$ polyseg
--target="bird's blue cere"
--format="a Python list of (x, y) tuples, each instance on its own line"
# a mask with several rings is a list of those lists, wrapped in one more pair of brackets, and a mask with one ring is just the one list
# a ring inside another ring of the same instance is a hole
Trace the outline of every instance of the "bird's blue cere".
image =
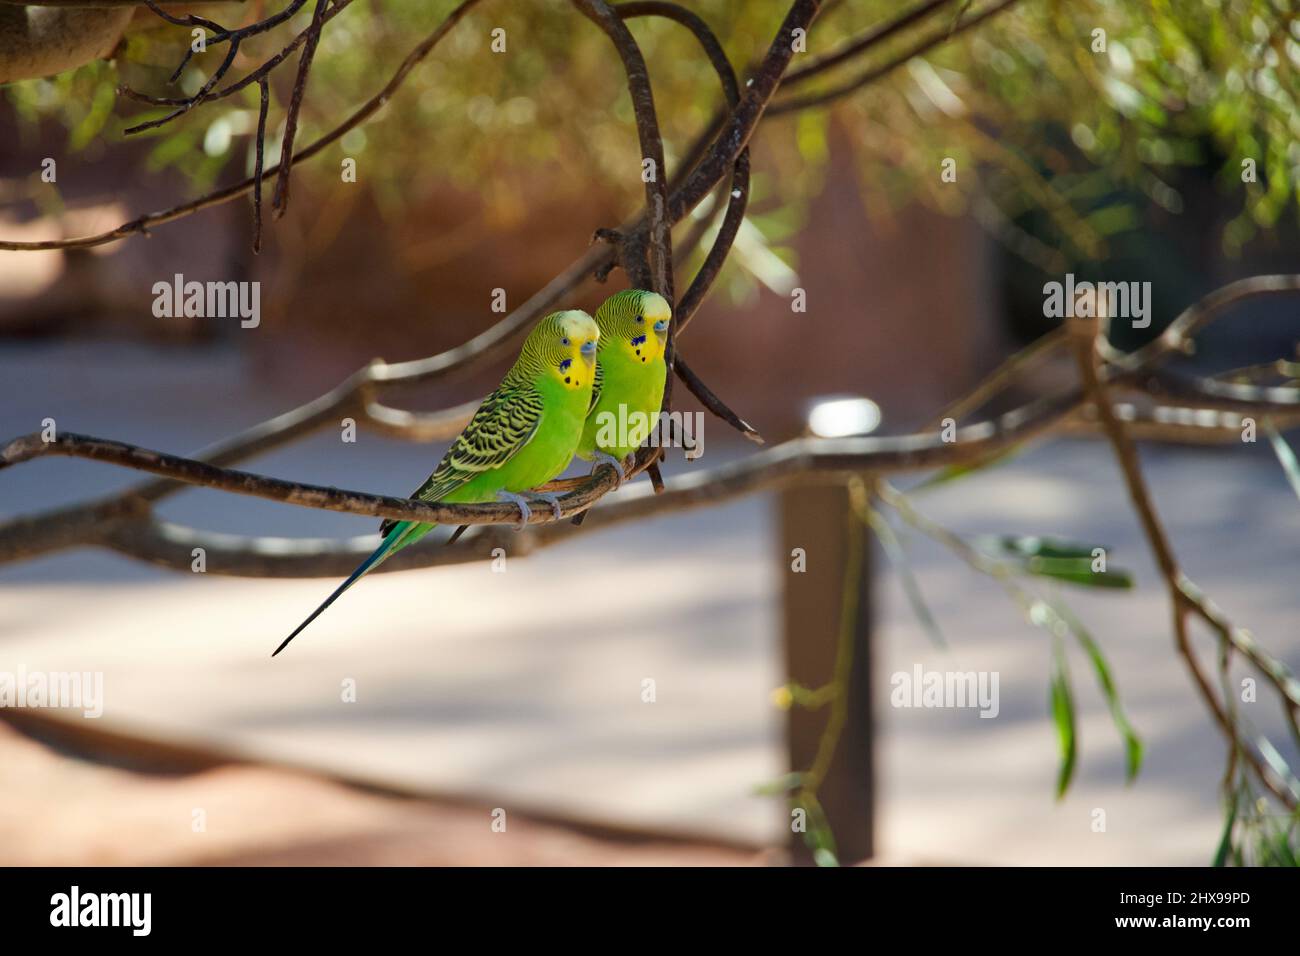
[(659, 320), (655, 322), (653, 328), (657, 333), (666, 331), (669, 324), (669, 320), (663, 319), (665, 320)]
[(585, 355), (595, 355), (597, 348), (597, 342), (593, 340), (587, 340), (580, 348), (581, 353)]

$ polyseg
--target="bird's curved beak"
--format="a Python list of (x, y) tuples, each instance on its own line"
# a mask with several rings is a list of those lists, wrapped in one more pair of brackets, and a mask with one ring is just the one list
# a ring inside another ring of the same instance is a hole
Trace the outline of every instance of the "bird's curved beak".
[(593, 339), (585, 341), (580, 348), (580, 353), (586, 364), (590, 367), (594, 365), (597, 352), (597, 341)]
[(669, 326), (669, 319), (662, 319), (657, 321), (652, 325), (661, 347), (665, 345)]

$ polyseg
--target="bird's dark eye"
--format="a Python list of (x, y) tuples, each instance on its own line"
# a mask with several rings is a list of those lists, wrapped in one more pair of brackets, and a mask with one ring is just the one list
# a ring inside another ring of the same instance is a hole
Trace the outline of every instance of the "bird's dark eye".
[(639, 314), (636, 318), (636, 323), (640, 324), (644, 323), (644, 317), (640, 315)]
[(562, 339), (562, 345), (567, 346), (571, 345), (570, 344), (570, 340), (566, 337)]

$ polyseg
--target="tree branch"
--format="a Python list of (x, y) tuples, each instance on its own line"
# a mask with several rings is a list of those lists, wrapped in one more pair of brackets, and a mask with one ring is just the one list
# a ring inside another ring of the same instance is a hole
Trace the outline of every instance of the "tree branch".
[(624, 267), (635, 287), (653, 290), (673, 303), (671, 239), (666, 213), (668, 194), (666, 166), (662, 140), (646, 63), (638, 45), (619, 15), (603, 0), (572, 0), (578, 9), (601, 28), (612, 41), (622, 62), (635, 115), (642, 160), (653, 164), (648, 178), (643, 167), (641, 173), (645, 189), (648, 220), (648, 250), (633, 244), (631, 261), (624, 259)]
[[(749, 151), (747, 146), (737, 157), (733, 167), (729, 198), (724, 218), (713, 245), (687, 291), (675, 305), (673, 322), (677, 335), (684, 329), (707, 294), (726, 259), (745, 215), (749, 191)], [(622, 18), (656, 16), (673, 20), (692, 32), (718, 75), (727, 108), (734, 110), (740, 100), (738, 80), (717, 37), (702, 18), (678, 4), (664, 0), (639, 0), (621, 4), (614, 8)]]
[(782, 87), (787, 88), (812, 78), (868, 51), (896, 34), (928, 17), (932, 13), (954, 2), (954, 0), (926, 0), (892, 20), (870, 30), (862, 36), (844, 44), (838, 49), (815, 59), (806, 66), (789, 72), (782, 81)]
[[(1000, 0), (987, 9), (950, 27), (945, 26), (932, 32), (924, 39), (880, 66), (869, 69), (857, 77), (819, 92), (774, 103), (769, 111), (770, 115), (780, 115), (823, 105), (848, 95), (869, 84), (882, 78), (915, 57), (921, 56), (955, 36), (983, 23), (1014, 5), (1018, 0)], [(857, 52), (867, 49), (879, 39), (861, 47)], [(902, 20), (912, 15), (905, 14)]]
[[(1234, 751), (1240, 751), (1263, 784), (1284, 804), (1295, 809), (1298, 797), (1288, 789), (1286, 781), (1278, 781), (1250, 742), (1242, 740), (1227, 707), (1220, 701), (1196, 657), (1189, 638), (1188, 613), (1194, 613), (1213, 624), (1225, 639), (1231, 640), (1236, 631), (1224, 620), (1211, 618), (1196, 586), (1182, 573), (1143, 476), (1134, 445), (1114, 411), (1105, 386), (1096, 370), (1096, 344), (1100, 333), (1096, 320), (1070, 319), (1070, 333), (1082, 381), (1118, 460), (1131, 500), (1170, 595), (1176, 646), (1192, 675), (1195, 685)], [(1262, 649), (1252, 642), (1232, 642), (1235, 648), (1244, 652), (1263, 671), (1288, 702), (1287, 713), (1294, 731), (1300, 698), (1295, 681), (1281, 664), (1258, 652)]]
[[(39, 432), (13, 440), (0, 451), (0, 470), (42, 457), (59, 456), (90, 459), (163, 476), (189, 484), (306, 507), (366, 516), (444, 524), (518, 523), (519, 509), (511, 503), (451, 504), (370, 494), (278, 479), (220, 467), (204, 462), (115, 441), (65, 432), (46, 442)], [(560, 501), (565, 518), (581, 511), (618, 484), (612, 468), (606, 467)], [(556, 520), (548, 510), (540, 509), (529, 517), (531, 524)]]
[[(635, 504), (644, 492), (626, 488), (609, 508), (601, 508), (602, 518), (616, 506), (627, 519), (688, 504), (704, 504), (812, 474), (842, 477), (868, 470), (881, 473), (928, 468), (978, 459), (1046, 431), (1077, 406), (1080, 396), (1075, 393), (1035, 402), (991, 421), (959, 429), (956, 442), (943, 442), (938, 435), (840, 439), (797, 439), (762, 451), (739, 461), (673, 479), (655, 505)], [(452, 525), (516, 524), (518, 509), (507, 503), (465, 504), (433, 503), (300, 483), (239, 471), (110, 440), (65, 433), (46, 443), (38, 433), (16, 439), (0, 450), (0, 470), (49, 455), (83, 458), (163, 475), (173, 481), (301, 506), (364, 516), (416, 520)], [(144, 498), (94, 503), (93, 522), (87, 512), (19, 519), (0, 525), (0, 563), (81, 544), (104, 544), (104, 535), (114, 538), (124, 525), (137, 524), (149, 511)], [(611, 468), (604, 467), (591, 477), (577, 480), (560, 499), (562, 518), (584, 511), (618, 484)], [(550, 525), (557, 520), (548, 508), (534, 509), (529, 524)]]
[[(99, 246), (134, 235), (148, 234), (149, 229), (233, 200), (249, 193), (257, 183), (252, 177), (163, 211), (143, 215), (104, 232), (84, 236), (53, 240), (21, 242), (0, 240), (0, 251), (36, 251)], [(296, 153), (300, 162), (318, 154), (368, 119), (382, 108), (411, 72), (464, 16), (480, 1), (464, 0), (442, 22), (438, 27), (409, 53), (385, 86), (339, 125)], [(265, 171), (266, 176), (279, 175), (279, 165)]]

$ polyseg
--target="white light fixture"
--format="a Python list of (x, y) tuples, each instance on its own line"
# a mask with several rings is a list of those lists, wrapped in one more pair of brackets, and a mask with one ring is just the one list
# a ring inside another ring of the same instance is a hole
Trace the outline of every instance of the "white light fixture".
[(878, 404), (866, 398), (847, 396), (829, 396), (815, 400), (807, 416), (809, 431), (815, 436), (827, 438), (849, 437), (870, 434), (880, 425), (882, 416)]

